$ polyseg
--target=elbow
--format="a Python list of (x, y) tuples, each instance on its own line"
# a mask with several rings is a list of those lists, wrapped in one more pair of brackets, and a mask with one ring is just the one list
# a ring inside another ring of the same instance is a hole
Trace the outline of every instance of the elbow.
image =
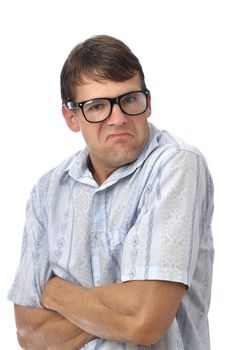
[(149, 347), (155, 345), (160, 339), (162, 337), (157, 335), (159, 334), (152, 333), (142, 333), (137, 341), (137, 344), (143, 346)]
[(163, 335), (160, 335), (156, 332), (149, 332), (146, 330), (142, 328), (134, 335), (132, 342), (138, 345), (145, 346), (151, 346), (157, 343), (161, 337)]
[(150, 346), (156, 344), (160, 339), (168, 330), (172, 322), (172, 321), (168, 322), (164, 322), (161, 320), (143, 320), (143, 321), (138, 324), (138, 325), (134, 327), (133, 334), (133, 343), (144, 346)]
[[(30, 350), (39, 348), (38, 346), (39, 342), (40, 334), (39, 336), (37, 330), (30, 328), (31, 329), (21, 327), (20, 329), (18, 328), (16, 333), (18, 342), (21, 348), (25, 350)], [(44, 350), (48, 349), (46, 348), (48, 347), (43, 347)]]
[(26, 350), (30, 348), (28, 348), (28, 343), (27, 338), (24, 333), (18, 330), (17, 331), (17, 339), (19, 344), (21, 348)]

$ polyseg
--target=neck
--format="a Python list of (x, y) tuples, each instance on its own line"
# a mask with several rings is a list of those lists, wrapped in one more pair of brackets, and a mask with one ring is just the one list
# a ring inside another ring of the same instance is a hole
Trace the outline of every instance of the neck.
[(88, 167), (90, 171), (91, 172), (94, 179), (98, 185), (102, 185), (106, 180), (107, 178), (111, 176), (111, 174), (118, 168), (110, 169), (112, 170), (103, 168), (99, 171), (97, 172), (90, 158), (89, 157), (88, 166)]

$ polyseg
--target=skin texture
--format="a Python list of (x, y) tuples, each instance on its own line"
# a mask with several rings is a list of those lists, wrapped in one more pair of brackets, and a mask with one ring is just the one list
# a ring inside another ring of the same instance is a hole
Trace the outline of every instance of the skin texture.
[[(15, 315), (19, 342), (22, 348), (28, 350), (73, 350), (78, 349), (96, 337), (122, 342), (128, 342), (145, 345), (149, 345), (156, 342), (166, 333), (174, 318), (187, 287), (179, 283), (164, 281), (134, 281), (91, 288), (85, 288), (73, 284), (55, 276), (45, 285), (41, 301), (44, 308), (38, 309), (15, 305)], [(80, 110), (73, 113), (63, 106), (62, 112), (68, 126), (72, 131), (77, 132), (81, 131), (89, 151), (90, 169), (96, 182), (100, 185), (118, 168), (136, 160), (143, 150), (148, 141), (149, 131), (147, 119), (151, 113), (150, 103), (148, 108), (142, 115), (135, 117), (126, 116), (120, 109), (118, 105), (114, 105), (111, 116), (105, 121), (95, 124), (87, 123)], [(136, 75), (125, 82), (114, 82), (105, 80), (98, 82), (87, 79), (85, 85), (77, 86), (75, 92), (77, 101), (83, 101), (100, 97), (115, 97), (125, 93), (142, 89), (139, 77)]]
[[(118, 105), (114, 105), (111, 116), (106, 120), (100, 123), (93, 124), (86, 121), (80, 109), (73, 113), (64, 106), (62, 112), (68, 126), (72, 131), (77, 132), (81, 131), (87, 145), (92, 166), (93, 175), (98, 184), (102, 184), (116, 169), (137, 159), (148, 140), (149, 135), (149, 131), (147, 119), (151, 113), (150, 103), (148, 108), (142, 115), (131, 117), (124, 114), (120, 109)], [(114, 82), (106, 80), (99, 82), (87, 79), (85, 85), (77, 86), (75, 90), (76, 94), (75, 101), (84, 101), (100, 97), (115, 97), (125, 93), (141, 89), (141, 82), (139, 76), (135, 75), (134, 77), (124, 82)]]
[(43, 309), (39, 309), (17, 305), (15, 305), (15, 315), (17, 331), (17, 335), (20, 346), (24, 349), (29, 350), (69, 350), (78, 349), (85, 345), (88, 342), (95, 338), (95, 337), (88, 334), (56, 312)]
[(187, 289), (183, 284), (164, 281), (133, 281), (119, 284), (115, 284), (92, 288), (85, 288), (73, 284), (60, 278), (56, 277), (48, 282), (44, 290), (42, 297), (42, 303), (46, 308), (58, 311), (62, 315), (87, 332), (101, 338), (123, 342), (129, 342), (144, 345), (150, 345), (155, 343), (165, 334), (174, 318), (181, 299)]

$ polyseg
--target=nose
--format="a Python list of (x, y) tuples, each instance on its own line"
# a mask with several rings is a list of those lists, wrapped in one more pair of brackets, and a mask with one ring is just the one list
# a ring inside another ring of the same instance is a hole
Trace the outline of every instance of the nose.
[(114, 104), (112, 110), (111, 114), (107, 120), (107, 122), (109, 126), (113, 125), (120, 126), (127, 123), (127, 115), (124, 114), (120, 108), (118, 104)]

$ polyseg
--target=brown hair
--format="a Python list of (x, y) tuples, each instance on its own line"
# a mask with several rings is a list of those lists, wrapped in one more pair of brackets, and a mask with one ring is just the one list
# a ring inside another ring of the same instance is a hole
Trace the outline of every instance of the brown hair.
[(76, 85), (81, 85), (85, 84), (85, 78), (90, 78), (97, 81), (100, 81), (104, 79), (119, 82), (128, 80), (138, 73), (142, 82), (142, 89), (146, 88), (143, 70), (138, 58), (134, 55), (127, 45), (115, 38), (107, 35), (96, 35), (78, 44), (70, 53), (63, 66), (60, 77), (61, 97), (63, 102), (65, 103), (74, 99), (74, 89)]

